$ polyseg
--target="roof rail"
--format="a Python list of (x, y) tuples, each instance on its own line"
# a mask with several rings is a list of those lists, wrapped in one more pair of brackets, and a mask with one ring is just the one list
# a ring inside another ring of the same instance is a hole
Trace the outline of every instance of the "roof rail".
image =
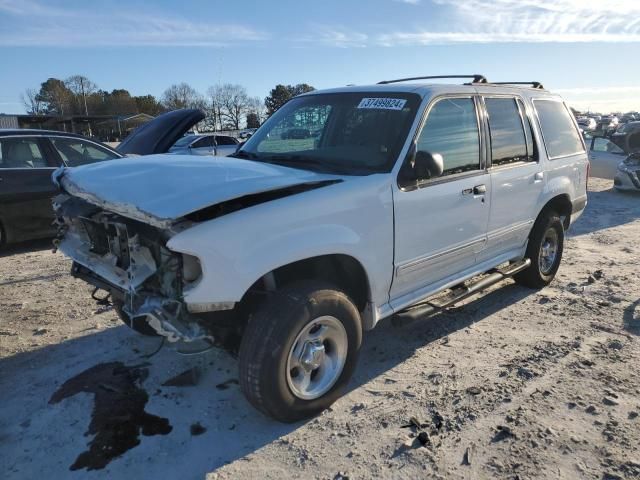
[(458, 78), (469, 78), (473, 79), (471, 83), (488, 83), (486, 78), (482, 75), (478, 74), (474, 74), (472, 75), (447, 75), (429, 76), (425, 76), (405, 78), (390, 80), (386, 80), (378, 82), (378, 84), (386, 84), (402, 82), (415, 80), (432, 79)]
[(501, 85), (531, 85), (532, 88), (537, 89), (544, 89), (544, 87), (540, 82), (534, 81), (530, 81), (532, 82), (492, 82), (490, 83)]

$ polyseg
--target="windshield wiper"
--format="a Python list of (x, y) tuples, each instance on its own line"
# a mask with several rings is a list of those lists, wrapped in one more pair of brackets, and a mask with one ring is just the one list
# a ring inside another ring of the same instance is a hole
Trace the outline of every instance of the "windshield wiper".
[(354, 169), (352, 166), (340, 165), (334, 163), (330, 163), (325, 160), (299, 155), (272, 155), (274, 156), (265, 157), (264, 161), (283, 165), (294, 168), (317, 167), (320, 169), (327, 170), (332, 173), (344, 174)]
[(241, 150), (239, 150), (228, 156), (238, 158), (257, 159), (258, 157), (255, 153), (247, 151)]

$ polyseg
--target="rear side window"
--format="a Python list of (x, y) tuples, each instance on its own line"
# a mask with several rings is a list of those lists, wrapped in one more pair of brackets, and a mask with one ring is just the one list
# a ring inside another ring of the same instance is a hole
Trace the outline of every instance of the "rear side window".
[(48, 166), (46, 161), (39, 146), (36, 138), (20, 137), (4, 138), (0, 139), (0, 168), (44, 168)]
[(533, 160), (533, 156), (528, 154), (527, 141), (524, 130), (519, 108), (514, 98), (485, 98), (485, 104), (487, 109), (489, 122), (492, 158), (492, 165), (496, 166), (525, 161)]
[(205, 136), (193, 144), (193, 148), (204, 148), (213, 147), (214, 145), (214, 137), (212, 136)]
[(474, 101), (470, 98), (448, 98), (439, 101), (432, 107), (417, 142), (418, 150), (441, 154), (444, 162), (444, 175), (448, 175), (480, 169), (480, 146), (479, 132)]
[(550, 159), (561, 157), (584, 152), (584, 148), (577, 129), (574, 125), (571, 117), (565, 105), (560, 101), (536, 99), (534, 105), (538, 115), (542, 132), (544, 142)]
[(237, 145), (237, 141), (233, 138), (228, 136), (220, 136), (220, 135), (215, 137), (217, 145)]
[(57, 137), (50, 137), (51, 142), (67, 166), (74, 167), (93, 163), (112, 159), (119, 158), (117, 155), (110, 151), (102, 148), (90, 142), (85, 141), (81, 139)]

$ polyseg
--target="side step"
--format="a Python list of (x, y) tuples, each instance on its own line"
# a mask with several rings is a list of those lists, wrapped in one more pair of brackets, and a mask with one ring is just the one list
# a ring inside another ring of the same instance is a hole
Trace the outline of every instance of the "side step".
[(510, 264), (503, 268), (489, 271), (488, 274), (470, 283), (464, 283), (452, 288), (448, 294), (441, 296), (432, 300), (427, 300), (409, 307), (395, 314), (391, 321), (393, 325), (400, 326), (434, 314), (448, 307), (493, 285), (526, 269), (531, 265), (531, 261), (528, 257), (523, 260)]

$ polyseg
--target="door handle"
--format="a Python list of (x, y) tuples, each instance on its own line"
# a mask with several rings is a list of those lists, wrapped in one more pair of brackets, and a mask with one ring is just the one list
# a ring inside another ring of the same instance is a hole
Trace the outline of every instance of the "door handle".
[(484, 195), (486, 192), (487, 191), (486, 186), (485, 184), (481, 184), (473, 187), (473, 191), (474, 195)]
[(534, 181), (539, 182), (537, 181), (542, 181), (544, 177), (544, 173), (542, 172), (536, 172), (534, 176)]

